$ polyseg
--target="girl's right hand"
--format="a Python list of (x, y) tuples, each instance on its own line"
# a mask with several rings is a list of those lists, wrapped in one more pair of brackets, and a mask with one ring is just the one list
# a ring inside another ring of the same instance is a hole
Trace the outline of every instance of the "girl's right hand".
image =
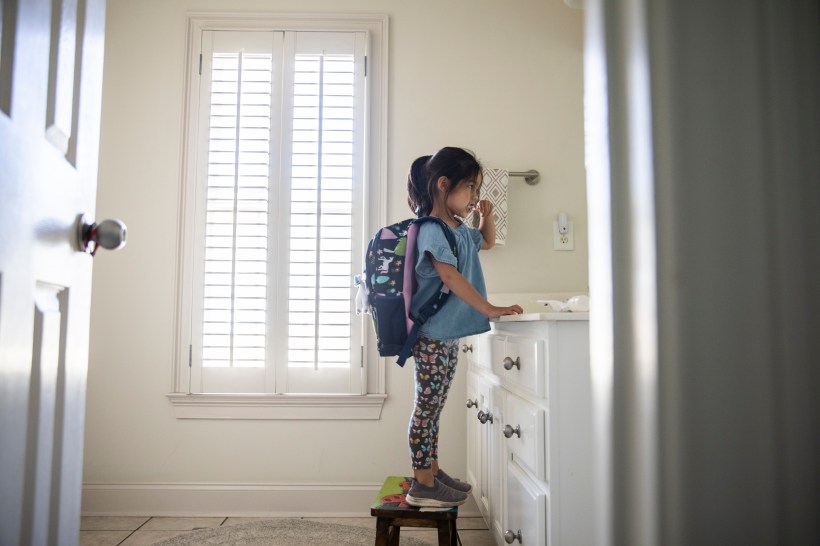
[(487, 311), (485, 313), (488, 317), (492, 319), (507, 315), (522, 314), (523, 312), (522, 307), (516, 304), (511, 306), (505, 307), (501, 307), (490, 304)]
[(492, 219), (492, 214), (494, 207), (493, 203), (489, 200), (480, 200), (475, 207), (479, 214), (482, 218), (488, 216)]

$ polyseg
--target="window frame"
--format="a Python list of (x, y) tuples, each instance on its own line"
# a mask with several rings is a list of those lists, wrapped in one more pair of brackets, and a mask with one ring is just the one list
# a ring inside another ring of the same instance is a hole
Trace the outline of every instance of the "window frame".
[[(183, 88), (183, 115), (176, 275), (173, 368), (173, 389), (167, 396), (178, 418), (233, 419), (379, 419), (385, 398), (385, 360), (377, 355), (372, 328), (366, 323), (362, 329), (362, 394), (203, 394), (191, 392), (192, 370), (190, 359), (191, 335), (191, 313), (193, 300), (194, 242), (197, 181), (195, 177), (198, 148), (207, 138), (204, 131), (198, 132), (198, 114), (200, 106), (200, 45), (203, 31), (273, 30), (278, 31), (345, 31), (366, 33), (367, 77), (365, 81), (368, 98), (364, 169), (365, 217), (363, 224), (363, 238), (375, 232), (386, 220), (387, 143), (388, 17), (381, 14), (326, 14), (188, 13), (187, 18), (185, 76)], [(367, 240), (353, 243), (365, 245)]]

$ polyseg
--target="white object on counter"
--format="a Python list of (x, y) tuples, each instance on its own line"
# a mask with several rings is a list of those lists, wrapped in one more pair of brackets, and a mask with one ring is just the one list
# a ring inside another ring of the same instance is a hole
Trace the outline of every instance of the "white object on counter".
[(569, 311), (576, 312), (588, 312), (590, 308), (590, 300), (588, 296), (584, 295), (577, 295), (572, 297), (567, 300), (567, 307)]
[(539, 303), (544, 305), (547, 309), (547, 311), (562, 312), (568, 310), (567, 303), (559, 300), (535, 300)]
[(565, 301), (551, 299), (541, 300), (536, 300), (536, 302), (545, 306), (549, 311), (556, 312), (588, 312), (590, 303), (589, 297), (585, 295), (577, 295), (569, 298)]

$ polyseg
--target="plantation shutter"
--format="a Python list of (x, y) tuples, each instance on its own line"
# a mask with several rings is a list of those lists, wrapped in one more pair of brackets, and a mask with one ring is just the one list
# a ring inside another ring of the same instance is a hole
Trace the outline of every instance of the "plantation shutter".
[(293, 63), (285, 71), (285, 112), (293, 112), (285, 121), (285, 133), (291, 136), (285, 176), (290, 178), (289, 190), (282, 200), (290, 206), (288, 233), (287, 309), (282, 309), (288, 328), (279, 370), (281, 376), (287, 362), (287, 392), (362, 392), (361, 319), (354, 319), (350, 286), (355, 264), (362, 264), (361, 214), (357, 219), (355, 213), (362, 210), (363, 160), (363, 121), (364, 41), (363, 33), (298, 32), (285, 35), (285, 57)]
[(202, 84), (200, 99), (200, 145), (200, 206), (196, 224), (204, 227), (194, 258), (201, 283), (195, 283), (192, 334), (192, 357), (192, 392), (356, 393), (363, 392), (360, 355), (361, 321), (352, 314), (350, 282), (354, 263), (361, 263), (362, 219), (353, 213), (363, 207), (363, 76), (364, 33), (204, 31), (203, 36)]

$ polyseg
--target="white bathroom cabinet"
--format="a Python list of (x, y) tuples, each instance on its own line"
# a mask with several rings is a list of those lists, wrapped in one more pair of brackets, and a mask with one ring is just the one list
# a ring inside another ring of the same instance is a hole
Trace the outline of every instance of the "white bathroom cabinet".
[(516, 316), (494, 321), (492, 332), (463, 339), (461, 349), (467, 359), (467, 478), (473, 486), (474, 497), (498, 545), (554, 546), (587, 545), (594, 543), (592, 484), (592, 438), (588, 315), (580, 313), (542, 313)]

